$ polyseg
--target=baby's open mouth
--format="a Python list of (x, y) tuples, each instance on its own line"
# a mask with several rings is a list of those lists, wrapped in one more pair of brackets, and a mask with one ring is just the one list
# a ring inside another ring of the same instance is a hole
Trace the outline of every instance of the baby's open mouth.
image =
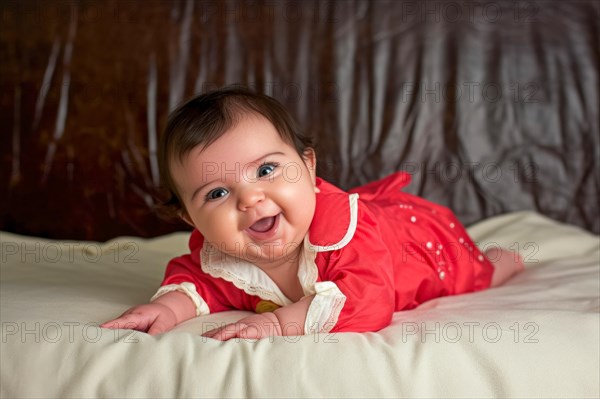
[(249, 229), (255, 232), (258, 232), (263, 233), (268, 231), (273, 228), (275, 224), (277, 216), (273, 216), (269, 217), (266, 217), (259, 220), (249, 227)]

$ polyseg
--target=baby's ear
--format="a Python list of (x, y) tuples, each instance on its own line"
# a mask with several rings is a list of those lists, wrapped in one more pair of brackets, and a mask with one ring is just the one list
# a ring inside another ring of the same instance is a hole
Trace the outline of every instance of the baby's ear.
[(321, 191), (316, 186), (316, 162), (317, 164), (315, 149), (308, 147), (304, 150), (302, 158), (310, 174), (311, 179), (315, 189), (316, 194)]

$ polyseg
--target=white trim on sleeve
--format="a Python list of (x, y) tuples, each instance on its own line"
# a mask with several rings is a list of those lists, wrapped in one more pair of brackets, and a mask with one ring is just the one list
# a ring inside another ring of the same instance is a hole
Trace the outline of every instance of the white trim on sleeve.
[(314, 284), (316, 294), (311, 303), (307, 313), (304, 329), (305, 334), (318, 333), (325, 333), (331, 331), (337, 322), (340, 313), (346, 301), (346, 296), (342, 293), (334, 282), (328, 281), (320, 282)]
[(204, 299), (197, 293), (196, 288), (194, 284), (190, 282), (184, 282), (180, 284), (173, 284), (167, 285), (160, 287), (156, 294), (149, 301), (153, 301), (163, 295), (170, 292), (177, 291), (181, 292), (187, 295), (193, 302), (196, 308), (196, 316), (209, 315), (210, 311), (208, 306)]

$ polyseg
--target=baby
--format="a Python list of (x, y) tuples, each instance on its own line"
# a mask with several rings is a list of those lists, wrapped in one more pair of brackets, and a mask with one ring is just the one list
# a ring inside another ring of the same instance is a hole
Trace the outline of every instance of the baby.
[(273, 98), (237, 87), (228, 87), (193, 98), (172, 113), (161, 142), (159, 161), (162, 180), (173, 196), (168, 203), (185, 222), (194, 227), (189, 243), (190, 253), (173, 259), (167, 266), (164, 281), (149, 303), (133, 307), (117, 318), (101, 325), (106, 328), (131, 328), (153, 334), (166, 332), (181, 322), (201, 315), (235, 309), (252, 311), (256, 313), (235, 323), (206, 332), (205, 336), (221, 340), (343, 331), (358, 332), (377, 331), (391, 324), (393, 312), (411, 309), (433, 298), (482, 290), (500, 284), (524, 268), (518, 254), (497, 248), (482, 254), (454, 215), (446, 208), (401, 191), (411, 180), (407, 173), (398, 173), (346, 192), (316, 176), (316, 155), (309, 139), (301, 135), (288, 112)]

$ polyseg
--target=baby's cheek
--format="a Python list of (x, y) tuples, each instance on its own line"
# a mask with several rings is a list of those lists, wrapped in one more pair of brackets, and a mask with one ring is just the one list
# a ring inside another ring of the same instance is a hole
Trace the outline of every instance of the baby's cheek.
[(228, 244), (234, 236), (234, 233), (237, 229), (237, 220), (232, 213), (224, 209), (219, 209), (199, 215), (198, 216), (196, 222), (196, 227), (208, 241), (217, 244)]
[(301, 179), (296, 181), (295, 179), (290, 179), (278, 185), (276, 193), (280, 199), (287, 203), (288, 206), (296, 206), (301, 205), (302, 208), (313, 208), (316, 200), (314, 187), (309, 179)]

